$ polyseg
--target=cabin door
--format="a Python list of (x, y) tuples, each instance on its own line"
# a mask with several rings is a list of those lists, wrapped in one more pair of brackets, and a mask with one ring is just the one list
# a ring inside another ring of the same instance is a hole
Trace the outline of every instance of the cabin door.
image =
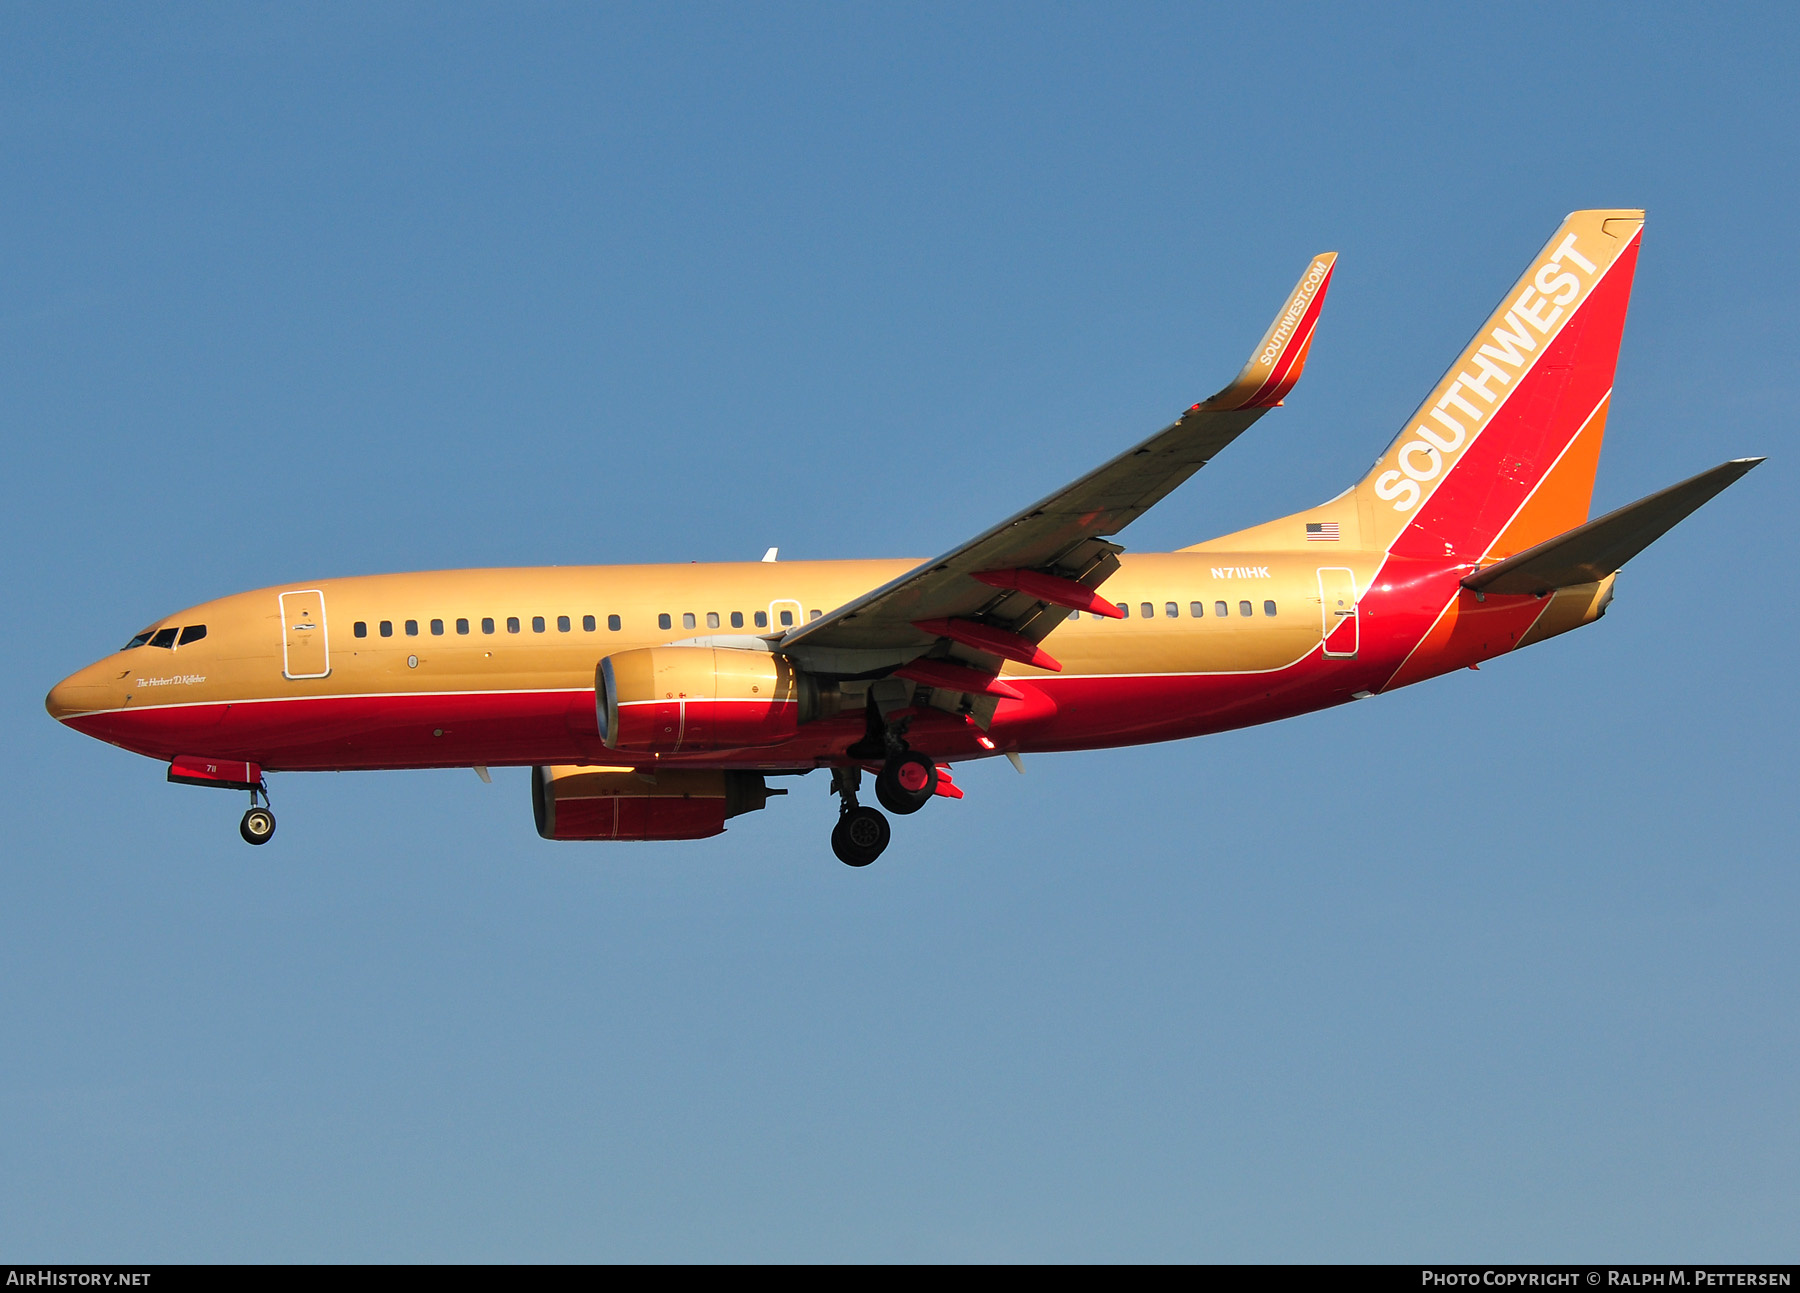
[(1358, 655), (1359, 631), (1357, 609), (1357, 594), (1354, 572), (1348, 568), (1329, 567), (1317, 569), (1321, 601), (1323, 653), (1326, 658), (1350, 659)]
[(322, 591), (316, 590), (280, 593), (279, 601), (284, 639), (283, 673), (289, 679), (321, 678), (330, 674), (326, 619)]
[(800, 601), (788, 599), (779, 599), (769, 603), (769, 624), (771, 632), (784, 630), (800, 626), (804, 621), (804, 612)]

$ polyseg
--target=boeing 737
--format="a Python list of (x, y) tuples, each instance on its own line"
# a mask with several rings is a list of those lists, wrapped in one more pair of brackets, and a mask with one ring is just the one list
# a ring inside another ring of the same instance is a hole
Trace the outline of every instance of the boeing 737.
[(1626, 561), (1762, 460), (1735, 459), (1592, 521), (1589, 509), (1644, 218), (1638, 210), (1583, 210), (1567, 218), (1362, 481), (1314, 508), (1170, 553), (1127, 553), (1116, 537), (1284, 399), (1302, 375), (1336, 256), (1315, 256), (1238, 378), (1155, 435), (938, 558), (474, 570), (310, 580), (233, 595), (164, 617), (48, 693), (49, 714), (82, 733), (168, 764), (169, 781), (249, 792), (239, 832), (253, 845), (272, 837), (268, 772), (530, 766), (535, 826), (546, 840), (697, 840), (782, 793), (769, 780), (826, 769), (840, 804), (833, 852), (852, 867), (872, 863), (890, 842), (888, 818), (858, 798), (866, 772), (888, 812), (909, 815), (939, 797), (962, 798), (951, 772), (958, 760), (1111, 747), (1203, 736), (1367, 698), (1490, 659), (1599, 620)]

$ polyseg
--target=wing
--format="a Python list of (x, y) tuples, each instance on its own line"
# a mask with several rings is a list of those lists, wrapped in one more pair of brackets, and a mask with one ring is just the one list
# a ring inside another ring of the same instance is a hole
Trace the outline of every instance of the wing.
[(1335, 252), (1314, 257), (1249, 362), (1231, 384), (1140, 444), (968, 542), (782, 637), (775, 647), (814, 672), (848, 677), (886, 672), (930, 653), (935, 660), (919, 664), (934, 680), (916, 680), (942, 690), (957, 680), (942, 670), (964, 669), (964, 693), (981, 692), (1006, 658), (1058, 669), (1054, 659), (1036, 647), (1075, 608), (1117, 616), (1118, 610), (1092, 592), (1118, 568), (1119, 547), (1108, 540), (1189, 478), (1291, 390), (1301, 374), (1335, 261)]

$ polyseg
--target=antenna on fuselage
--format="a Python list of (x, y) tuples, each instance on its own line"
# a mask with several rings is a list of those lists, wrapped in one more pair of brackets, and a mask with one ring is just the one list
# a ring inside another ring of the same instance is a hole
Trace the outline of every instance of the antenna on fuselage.
[(769, 547), (761, 559), (763, 563), (773, 563), (777, 561), (778, 555), (778, 547)]

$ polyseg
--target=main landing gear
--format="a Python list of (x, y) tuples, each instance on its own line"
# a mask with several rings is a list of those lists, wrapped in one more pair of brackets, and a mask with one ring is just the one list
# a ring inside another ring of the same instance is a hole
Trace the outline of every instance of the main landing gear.
[[(251, 788), (251, 806), (242, 817), (240, 824), (240, 836), (249, 844), (259, 846), (267, 842), (275, 834), (276, 820), (269, 807), (266, 789)], [(260, 807), (257, 802), (260, 792), (263, 802)]]
[(889, 756), (876, 778), (876, 796), (884, 807), (899, 815), (907, 815), (918, 811), (933, 797), (939, 777), (934, 762), (914, 752), (902, 751)]
[[(833, 768), (831, 790), (841, 798), (840, 816), (831, 836), (835, 856), (848, 865), (859, 867), (872, 863), (885, 849), (892, 838), (889, 823), (877, 809), (858, 804), (857, 793), (863, 773), (855, 766)], [(901, 747), (889, 755), (875, 779), (876, 796), (884, 808), (900, 816), (917, 812), (935, 795), (939, 779), (935, 763), (926, 757)]]
[(878, 858), (890, 841), (891, 829), (885, 817), (876, 809), (858, 804), (856, 792), (861, 780), (861, 769), (854, 767), (839, 767), (832, 770), (832, 791), (841, 797), (840, 816), (831, 836), (832, 849), (839, 860), (853, 867), (867, 866)]

